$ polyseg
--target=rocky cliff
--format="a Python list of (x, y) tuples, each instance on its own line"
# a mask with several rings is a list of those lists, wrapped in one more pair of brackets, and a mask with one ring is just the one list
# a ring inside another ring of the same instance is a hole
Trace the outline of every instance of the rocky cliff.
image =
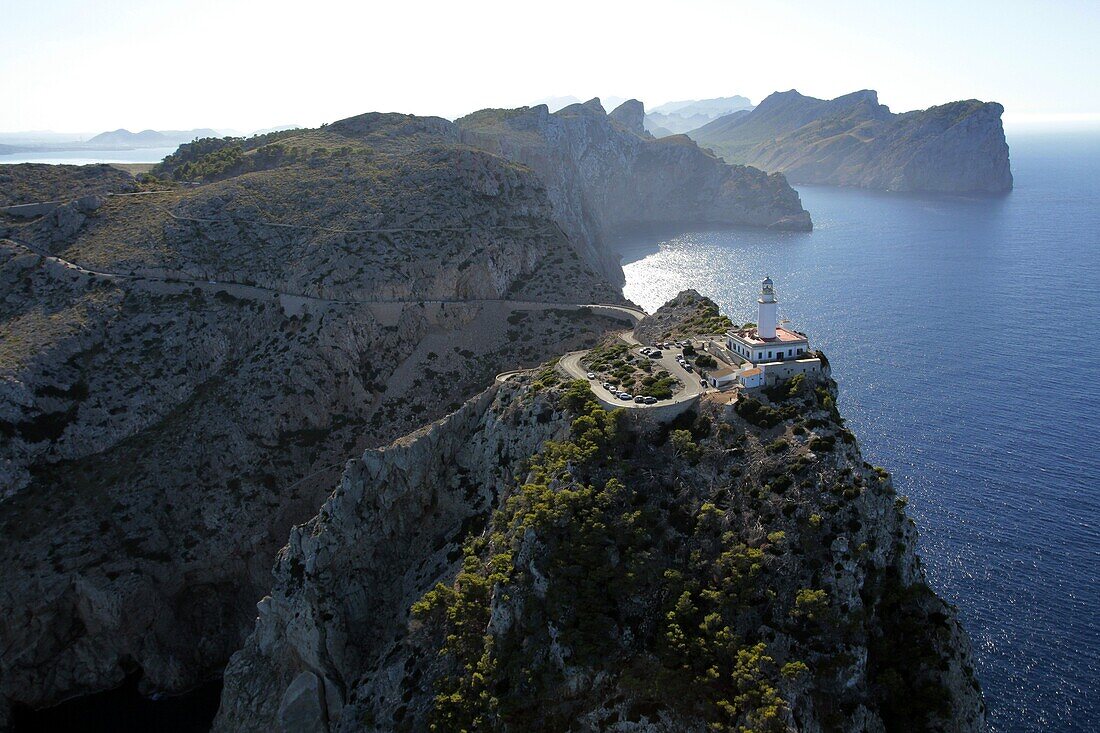
[(792, 91), (772, 94), (751, 112), (739, 112), (714, 121), (688, 134), (702, 146), (710, 148), (728, 161), (756, 166), (765, 170), (783, 172), (792, 182), (852, 186), (885, 190), (957, 193), (990, 193), (1012, 189), (1009, 153), (1001, 120), (1003, 109), (998, 103), (970, 100), (956, 102), (897, 115), (879, 102), (875, 91), (860, 91), (831, 100), (814, 99)]
[(338, 487), (314, 519), (293, 531), (278, 560), (271, 594), (260, 602), (256, 629), (228, 666), (216, 731), (608, 730), (613, 731), (778, 730), (983, 730), (985, 713), (965, 634), (951, 609), (926, 586), (915, 549), (916, 533), (885, 471), (866, 464), (835, 410), (835, 383), (797, 380), (729, 406), (725, 397), (708, 401), (670, 427), (598, 407), (585, 384), (561, 384), (550, 369), (490, 389), (444, 420), (348, 464)]
[(251, 626), (255, 601), (269, 591), (269, 564), (292, 526), (316, 514), (346, 459), (455, 409), (503, 370), (533, 364), (596, 339), (619, 323), (578, 310), (570, 304), (620, 299), (613, 287), (585, 264), (556, 225), (543, 186), (529, 170), (457, 142), (449, 122), (377, 114), (280, 139), (278, 149), (262, 146), (242, 153), (249, 160), (235, 173), (216, 152), (197, 158), (198, 169), (213, 174), (203, 185), (155, 184), (164, 193), (69, 202), (34, 220), (0, 218), (0, 532), (0, 728), (9, 702), (36, 707), (116, 685), (136, 673), (145, 692), (180, 692), (220, 672)]
[(622, 281), (617, 257), (607, 242), (629, 229), (656, 226), (753, 226), (808, 230), (812, 225), (796, 194), (781, 175), (769, 175), (750, 167), (726, 164), (681, 135), (654, 140), (637, 124), (642, 105), (631, 99), (608, 117), (597, 98), (584, 104), (574, 104), (551, 115), (545, 105), (509, 110), (483, 110), (455, 121), (465, 141), (532, 168), (545, 183), (559, 223), (588, 261), (607, 277)]

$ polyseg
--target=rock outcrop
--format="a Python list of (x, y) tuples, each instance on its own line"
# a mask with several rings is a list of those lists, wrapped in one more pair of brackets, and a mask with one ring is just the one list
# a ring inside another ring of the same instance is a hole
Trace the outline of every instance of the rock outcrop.
[(692, 288), (682, 292), (643, 319), (635, 326), (634, 335), (641, 343), (650, 344), (700, 336), (721, 334), (734, 326), (729, 318), (721, 314), (718, 305), (712, 300), (702, 295)]
[(644, 127), (645, 117), (644, 105), (639, 100), (627, 100), (607, 115), (611, 120), (623, 126), (626, 130), (643, 137), (651, 137)]
[[(348, 465), (338, 487), (313, 520), (293, 530), (289, 545), (280, 553), (271, 595), (260, 601), (256, 631), (226, 669), (224, 701), (214, 729), (229, 731), (292, 730), (287, 717), (313, 711), (322, 713), (299, 730), (335, 730), (341, 717), (355, 730), (356, 714), (341, 715), (360, 676), (383, 662), (394, 641), (406, 635), (407, 611), (428, 586), (453, 568), (457, 548), (467, 534), (479, 531), (517, 466), (545, 440), (560, 434), (568, 426), (551, 401), (536, 395), (530, 403), (518, 397), (527, 390), (508, 384), (491, 388), (448, 417), (381, 450), (370, 451)], [(303, 679), (313, 693), (302, 700)]]
[(835, 383), (796, 381), (740, 401), (708, 400), (669, 431), (637, 414), (607, 413), (594, 402), (586, 386), (561, 385), (549, 370), (490, 389), (441, 422), (348, 464), (339, 486), (314, 519), (293, 531), (276, 564), (272, 593), (261, 601), (255, 631), (228, 667), (216, 731), (414, 731), (436, 729), (672, 731), (703, 730), (716, 723), (759, 730), (983, 730), (986, 716), (967, 638), (952, 610), (927, 587), (915, 550), (916, 532), (884, 471), (866, 464), (835, 410)]
[(682, 226), (750, 226), (810, 230), (811, 222), (798, 197), (781, 175), (769, 175), (751, 167), (727, 165), (682, 135), (653, 140), (637, 131), (636, 118), (641, 103), (626, 102), (617, 113), (631, 124), (613, 124), (597, 98), (583, 104), (574, 104), (551, 115), (545, 105), (509, 110), (482, 110), (456, 121), (465, 141), (532, 168), (546, 185), (559, 224), (592, 266), (609, 278), (621, 282), (621, 269), (609, 243), (618, 235), (635, 228)]
[(1001, 120), (1003, 107), (997, 103), (966, 100), (896, 115), (878, 101), (877, 92), (865, 90), (830, 100), (811, 99), (792, 90), (769, 96), (750, 112), (738, 112), (718, 119), (689, 133), (694, 140), (732, 162), (756, 166), (765, 170), (783, 172), (791, 182), (851, 186), (894, 191), (914, 191), (952, 193), (994, 193), (1012, 189), (1009, 153)]

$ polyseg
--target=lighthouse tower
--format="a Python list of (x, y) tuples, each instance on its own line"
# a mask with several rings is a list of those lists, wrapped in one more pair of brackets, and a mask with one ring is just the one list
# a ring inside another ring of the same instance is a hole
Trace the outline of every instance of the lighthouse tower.
[(761, 294), (758, 300), (758, 310), (757, 333), (760, 339), (774, 339), (776, 335), (778, 301), (775, 296), (773, 281), (767, 276), (762, 284)]

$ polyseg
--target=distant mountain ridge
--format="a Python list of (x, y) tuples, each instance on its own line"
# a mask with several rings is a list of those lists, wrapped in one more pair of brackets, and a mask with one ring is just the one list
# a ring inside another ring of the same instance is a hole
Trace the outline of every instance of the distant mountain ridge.
[(841, 185), (896, 191), (961, 192), (997, 192), (1011, 190), (1012, 178), (1001, 116), (1004, 108), (998, 103), (973, 100), (958, 101), (917, 111), (895, 114), (879, 102), (877, 92), (865, 89), (827, 101), (790, 91), (771, 94), (753, 110), (731, 113), (688, 133), (690, 137), (732, 163), (751, 165), (770, 172), (782, 172), (794, 183)]
[(513, 109), (483, 109), (455, 121), (463, 141), (533, 169), (545, 183), (562, 228), (580, 248), (586, 260), (609, 279), (621, 283), (622, 274), (618, 256), (608, 242), (631, 230), (665, 226), (752, 226), (809, 231), (813, 226), (796, 193), (781, 175), (769, 175), (749, 167), (728, 165), (684, 136), (654, 139), (643, 128), (644, 108), (639, 100), (627, 100), (608, 114), (598, 98), (550, 113), (546, 105)]
[(711, 121), (739, 111), (749, 110), (753, 108), (752, 102), (744, 96), (735, 96), (698, 100), (684, 100), (666, 103), (652, 109), (646, 114), (646, 130), (656, 137), (662, 137), (674, 134), (682, 134), (707, 124)]
[(152, 147), (169, 147), (192, 141), (197, 138), (216, 137), (220, 134), (216, 130), (209, 128), (200, 128), (189, 130), (179, 130), (159, 131), (148, 129), (135, 133), (123, 128), (101, 133), (88, 140), (86, 144), (90, 146), (147, 148)]

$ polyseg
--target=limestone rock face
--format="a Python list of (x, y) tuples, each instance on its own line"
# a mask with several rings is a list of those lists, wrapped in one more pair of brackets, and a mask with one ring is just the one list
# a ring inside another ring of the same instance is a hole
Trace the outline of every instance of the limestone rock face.
[(653, 313), (646, 316), (635, 328), (634, 335), (641, 343), (652, 344), (665, 341), (698, 336), (711, 336), (724, 333), (732, 325), (728, 319), (720, 314), (717, 304), (692, 288), (681, 292), (674, 298), (663, 305)]
[(464, 141), (534, 169), (544, 183), (554, 207), (556, 220), (589, 262), (608, 277), (622, 282), (621, 268), (610, 244), (617, 235), (640, 228), (692, 226), (752, 226), (810, 230), (811, 222), (798, 197), (781, 175), (768, 175), (754, 168), (727, 165), (682, 135), (655, 140), (643, 137), (634, 130), (639, 105), (628, 102), (618, 112), (619, 124), (613, 124), (597, 98), (583, 104), (573, 104), (551, 115), (545, 105), (511, 110), (482, 110), (456, 121)]
[[(677, 454), (645, 416), (625, 417), (615, 432), (631, 457), (625, 509), (612, 504), (607, 516), (646, 523), (642, 536), (613, 530), (584, 511), (523, 509), (512, 524), (506, 502), (517, 497), (530, 457), (550, 440), (568, 440), (571, 418), (554, 394), (524, 381), (495, 386), (443, 420), (349, 463), (337, 488), (314, 519), (294, 529), (276, 564), (271, 594), (260, 602), (255, 630), (227, 667), (216, 731), (298, 730), (349, 731), (427, 730), (442, 683), (471, 676), (441, 651), (448, 615), (410, 617), (409, 608), (438, 582), (453, 588), (456, 574), (508, 566), (472, 604), (485, 604), (474, 637), (492, 639), (484, 669), (494, 698), (485, 715), (500, 730), (559, 730), (563, 719), (584, 730), (669, 731), (704, 730), (714, 719), (677, 699), (668, 667), (653, 662), (665, 649), (661, 630), (672, 612), (692, 613), (708, 599), (717, 606), (735, 592), (748, 594), (724, 641), (747, 648), (759, 639), (773, 667), (766, 675), (783, 699), (775, 714), (791, 730), (883, 731), (897, 726), (911, 695), (934, 696), (936, 708), (919, 710), (929, 730), (983, 731), (986, 711), (973, 672), (970, 644), (953, 611), (927, 587), (916, 551), (916, 530), (900, 508), (888, 476), (863, 462), (858, 446), (831, 412), (835, 386), (827, 379), (776, 400), (756, 396), (793, 421), (761, 429), (724, 400), (704, 401), (691, 431), (697, 450), (689, 460)], [(734, 582), (726, 594), (697, 591), (678, 603), (659, 584), (678, 581), (706, 552), (723, 552), (714, 573), (766, 573), (740, 589)], [(716, 612), (698, 625), (678, 627), (702, 654), (720, 615)], [(595, 601), (580, 565), (617, 584), (610, 597)], [(580, 464), (573, 464), (547, 490), (583, 492)], [(805, 677), (793, 667), (777, 668), (789, 660), (803, 660), (812, 671)], [(579, 637), (599, 646), (599, 655), (572, 646)], [(585, 542), (583, 549), (555, 545), (565, 537)], [(729, 568), (747, 550), (753, 564)], [(479, 706), (476, 689), (458, 703)], [(817, 593), (817, 611), (805, 611)], [(505, 513), (488, 522), (492, 508)]]
[(994, 102), (960, 101), (897, 115), (879, 103), (875, 91), (865, 90), (831, 100), (814, 99), (792, 91), (771, 94), (754, 110), (721, 118), (689, 133), (699, 144), (712, 149), (728, 161), (753, 165), (766, 170), (783, 172), (792, 182), (851, 186), (896, 191), (918, 191), (948, 193), (994, 193), (1012, 189), (1009, 153), (1001, 119), (1004, 107)]
[(642, 137), (650, 137), (644, 128), (645, 118), (645, 112), (643, 103), (637, 100), (632, 99), (624, 102), (614, 110), (608, 114), (609, 118), (618, 123), (628, 130)]
[(567, 427), (568, 421), (541, 397), (523, 398), (525, 388), (508, 385), (489, 389), (448, 417), (380, 450), (373, 450), (348, 463), (338, 487), (313, 520), (294, 529), (276, 564), (271, 595), (261, 600), (256, 628), (242, 650), (234, 655), (225, 673), (225, 689), (215, 731), (299, 730), (286, 724), (286, 711), (296, 705), (311, 722), (325, 719), (325, 730), (363, 730), (357, 711), (338, 717), (321, 715), (320, 699), (331, 709), (346, 709), (364, 672), (378, 668), (383, 678), (395, 671), (387, 655), (405, 632), (410, 605), (455, 563), (455, 553), (467, 533), (482, 525), (517, 463)]

